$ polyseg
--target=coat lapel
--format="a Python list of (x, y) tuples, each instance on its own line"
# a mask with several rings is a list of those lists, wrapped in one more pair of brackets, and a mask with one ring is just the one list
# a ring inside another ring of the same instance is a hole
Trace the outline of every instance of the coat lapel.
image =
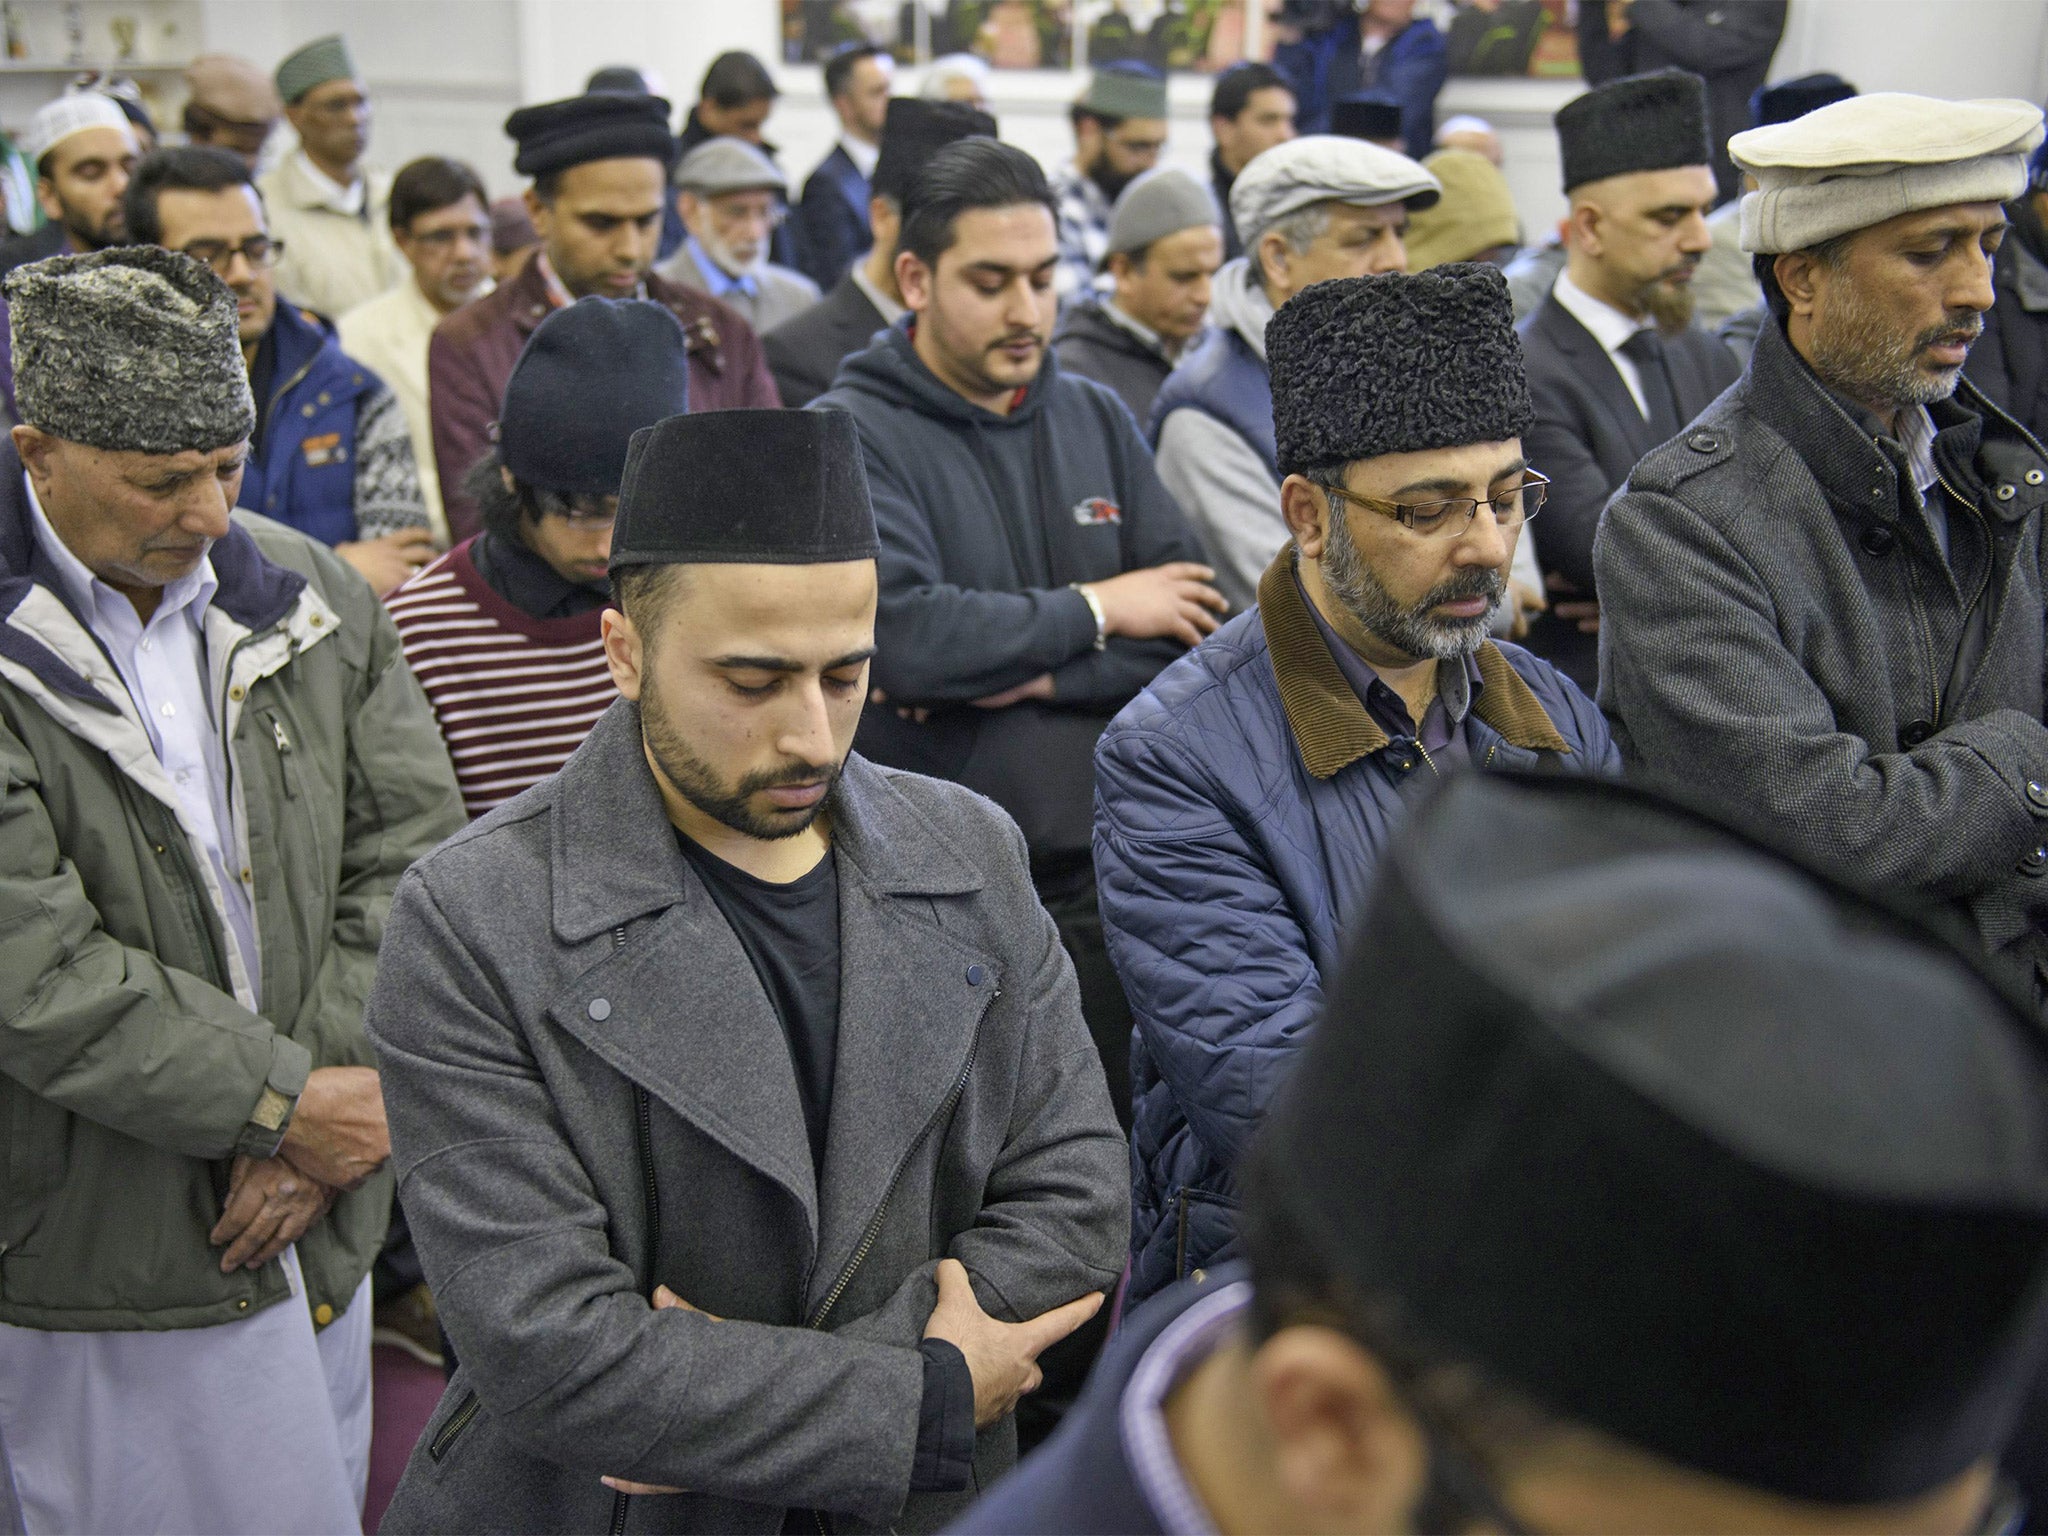
[(1613, 360), (1597, 340), (1553, 295), (1545, 299), (1539, 322), (1550, 341), (1573, 359), (1572, 375), (1582, 384), (1581, 393), (1592, 409), (1606, 417), (1610, 429), (1627, 445), (1631, 464), (1662, 442), (1639, 408)]
[(834, 840), (840, 866), (841, 993), (832, 1105), (819, 1198), (819, 1247), (807, 1307), (818, 1305), (853, 1258), (868, 1225), (887, 1198), (906, 1156), (925, 1134), (967, 1067), (979, 1021), (1006, 980), (994, 957), (940, 928), (928, 897), (979, 891), (985, 882), (971, 861), (898, 793), (882, 772), (857, 757), (849, 760), (834, 818)]

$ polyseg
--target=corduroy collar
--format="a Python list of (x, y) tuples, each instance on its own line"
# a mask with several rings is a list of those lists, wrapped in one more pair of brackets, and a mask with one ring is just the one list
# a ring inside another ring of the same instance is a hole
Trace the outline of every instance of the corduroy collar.
[[(1283, 706), (1305, 767), (1315, 777), (1325, 781), (1355, 761), (1387, 748), (1390, 738), (1372, 718), (1321, 637), (1294, 576), (1295, 547), (1290, 540), (1264, 573), (1259, 585), (1259, 612)], [(1565, 754), (1572, 751), (1538, 698), (1490, 639), (1475, 654), (1482, 682), (1471, 711), (1514, 747)]]

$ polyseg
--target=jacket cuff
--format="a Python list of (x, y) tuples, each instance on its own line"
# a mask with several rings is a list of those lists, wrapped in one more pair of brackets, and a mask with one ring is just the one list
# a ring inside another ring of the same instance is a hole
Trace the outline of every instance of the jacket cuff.
[(961, 1491), (969, 1487), (975, 1441), (974, 1384), (963, 1354), (951, 1341), (927, 1337), (919, 1344), (923, 1363), (923, 1389), (911, 1481), (912, 1493)]
[(232, 1149), (235, 1155), (263, 1159), (276, 1155), (311, 1070), (311, 1056), (306, 1047), (279, 1032), (272, 1036), (272, 1055), (266, 1081)]

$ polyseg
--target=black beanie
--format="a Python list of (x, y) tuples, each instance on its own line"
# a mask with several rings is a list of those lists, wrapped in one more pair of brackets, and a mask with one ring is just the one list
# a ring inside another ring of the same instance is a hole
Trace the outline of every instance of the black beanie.
[(1316, 283), (1281, 306), (1265, 330), (1280, 473), (1304, 473), (1389, 454), (1501, 441), (1523, 435), (1533, 423), (1533, 412), (1505, 279), (1491, 263), (1447, 263), (1417, 274), (1393, 273)]
[(1822, 107), (1856, 96), (1858, 92), (1852, 84), (1835, 73), (1819, 72), (1756, 88), (1750, 99), (1751, 127), (1764, 127), (1794, 120)]
[(522, 482), (566, 494), (602, 496), (617, 494), (632, 437), (640, 429), (688, 410), (688, 340), (677, 317), (663, 305), (642, 299), (612, 300), (591, 296), (551, 313), (531, 334), (508, 381), (498, 422), (498, 448), (503, 465)]
[(879, 547), (860, 443), (852, 416), (843, 411), (741, 409), (676, 416), (634, 433), (626, 462), (610, 560), (612, 573), (638, 565), (708, 563), (817, 564), (876, 558)]
[(651, 158), (669, 168), (675, 159), (676, 143), (669, 130), (670, 102), (660, 97), (605, 91), (517, 109), (505, 120), (504, 129), (518, 144), (514, 168), (520, 174), (536, 178), (596, 160), (622, 158)]
[(1710, 166), (1713, 158), (1707, 132), (1705, 93), (1701, 78), (1684, 70), (1670, 69), (1613, 80), (1570, 101), (1556, 113), (1555, 124), (1560, 141), (1564, 191), (1612, 176), (1690, 166)]
[(910, 181), (937, 151), (960, 139), (974, 136), (997, 137), (997, 121), (992, 115), (961, 103), (928, 101), (897, 96), (889, 101), (875, 169), (869, 184), (874, 195), (892, 197), (899, 205), (905, 200)]

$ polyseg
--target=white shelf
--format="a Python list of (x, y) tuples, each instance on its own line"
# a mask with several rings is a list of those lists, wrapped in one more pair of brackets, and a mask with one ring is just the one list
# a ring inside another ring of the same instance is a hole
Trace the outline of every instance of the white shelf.
[(191, 60), (161, 62), (141, 61), (108, 61), (90, 60), (78, 64), (44, 63), (27, 60), (0, 59), (0, 75), (12, 74), (30, 76), (70, 76), (89, 70), (97, 70), (114, 74), (181, 73), (190, 66)]

